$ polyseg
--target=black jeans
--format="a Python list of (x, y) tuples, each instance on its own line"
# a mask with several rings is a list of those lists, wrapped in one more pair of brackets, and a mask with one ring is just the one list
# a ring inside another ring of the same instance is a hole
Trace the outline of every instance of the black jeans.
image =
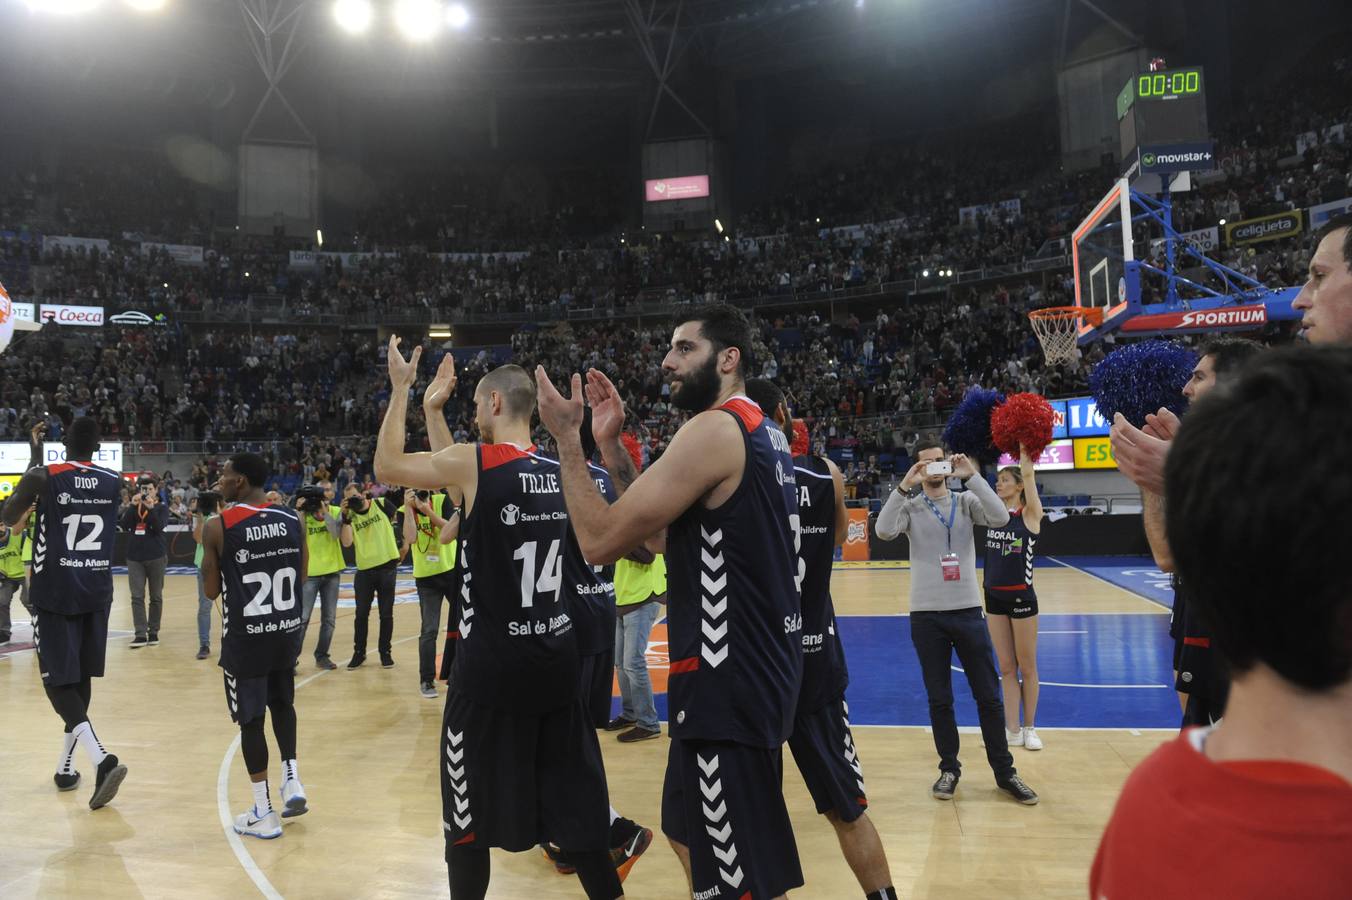
[(961, 765), (958, 759), (959, 739), (953, 704), (951, 660), (955, 650), (967, 677), (977, 706), (988, 761), (998, 781), (1016, 773), (1008, 747), (998, 675), (993, 659), (993, 649), (981, 607), (952, 611), (913, 611), (910, 616), (911, 635), (921, 667), (928, 698), (930, 716), (935, 745), (940, 757), (940, 771), (961, 774)]
[(366, 652), (369, 614), (373, 598), (377, 598), (379, 619), (378, 651), (382, 654), (391, 653), (396, 574), (396, 563), (392, 561), (386, 565), (366, 570), (359, 570), (355, 573), (354, 586), (356, 613), (354, 628), (354, 650), (356, 656), (364, 656)]
[(421, 624), (418, 647), (419, 651), (419, 682), (432, 682), (436, 676), (435, 661), (438, 634), (442, 633), (440, 627), (443, 601), (449, 602), (454, 606), (450, 573), (443, 573), (438, 575), (422, 577), (415, 580), (421, 610)]

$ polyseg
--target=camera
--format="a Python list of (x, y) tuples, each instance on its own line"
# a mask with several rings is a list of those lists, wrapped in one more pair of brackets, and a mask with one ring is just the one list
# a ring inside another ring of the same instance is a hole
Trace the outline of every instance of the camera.
[(926, 474), (930, 476), (948, 476), (952, 474), (952, 465), (950, 461), (946, 460), (939, 460), (928, 464), (926, 468)]
[(366, 508), (367, 500), (365, 496), (361, 494), (357, 494), (347, 498), (344, 502), (347, 509), (355, 513), (360, 513)]
[(298, 508), (309, 513), (319, 513), (324, 512), (328, 504), (325, 489), (318, 485), (305, 485), (298, 490), (296, 496), (300, 503)]
[(430, 500), (431, 492), (428, 490), (424, 490), (420, 489), (415, 491), (415, 495), (418, 501), (425, 503)]
[(197, 496), (197, 512), (205, 517), (212, 515), (220, 508), (223, 498), (221, 494), (217, 492), (208, 490), (206, 491), (200, 491)]

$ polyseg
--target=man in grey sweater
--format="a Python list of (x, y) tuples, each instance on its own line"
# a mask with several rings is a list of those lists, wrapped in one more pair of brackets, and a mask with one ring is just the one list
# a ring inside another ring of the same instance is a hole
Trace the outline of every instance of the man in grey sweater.
[[(976, 575), (973, 525), (1004, 526), (1010, 514), (971, 460), (960, 454), (948, 459), (940, 442), (923, 439), (915, 449), (916, 462), (882, 508), (875, 526), (879, 539), (890, 540), (905, 532), (909, 539), (911, 568), (910, 627), (926, 689), (935, 744), (940, 757), (940, 776), (932, 788), (934, 798), (952, 800), (961, 772), (958, 731), (954, 713), (950, 662), (956, 650), (976, 702), (988, 759), (998, 787), (1025, 805), (1035, 805), (1039, 798), (1017, 775), (1006, 737), (998, 676), (982, 607), (982, 594)], [(969, 490), (959, 495), (949, 492), (945, 462)], [(914, 497), (908, 493), (918, 486), (922, 488)]]

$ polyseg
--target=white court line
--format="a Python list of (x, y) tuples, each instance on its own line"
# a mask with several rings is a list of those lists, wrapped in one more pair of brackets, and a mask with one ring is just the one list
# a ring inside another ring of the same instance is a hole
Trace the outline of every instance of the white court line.
[(1172, 608), (1161, 602), (1110, 581), (1085, 569), (1070, 564), (1053, 557), (1043, 557), (1062, 566), (1071, 569), (1108, 585), (1133, 597), (1172, 612)]
[[(241, 737), (237, 732), (223, 757), (218, 775), (218, 810), (223, 830), (230, 846), (241, 866), (263, 896), (271, 900), (283, 900), (283, 896), (273, 885), (254, 860), (241, 838), (234, 830), (228, 795), (228, 786), (230, 771), (236, 753), (240, 747)], [(318, 678), (335, 670), (323, 670), (299, 681), (294, 688), (299, 690)], [(391, 646), (417, 639), (418, 634), (391, 642)]]
[[(1064, 683), (1039, 680), (1039, 686), (1053, 686), (1073, 688), (1118, 689), (1143, 689), (1168, 688), (1172, 685), (1152, 684), (1092, 684)], [(961, 667), (950, 664), (951, 670), (965, 675), (965, 671)]]
[(1087, 634), (1088, 630), (1039, 630), (1039, 635), (1054, 634)]
[[(1038, 731), (1087, 732), (1126, 732), (1133, 736), (1139, 736), (1143, 733), (1168, 733), (1178, 735), (1179, 728), (1162, 728), (1150, 727), (1132, 728), (1128, 727), (1050, 726), (1038, 726)], [(932, 726), (925, 725), (857, 724), (851, 721), (850, 730), (863, 729), (918, 730), (928, 733), (932, 732)], [(981, 730), (979, 726), (957, 726), (960, 734), (980, 734)]]

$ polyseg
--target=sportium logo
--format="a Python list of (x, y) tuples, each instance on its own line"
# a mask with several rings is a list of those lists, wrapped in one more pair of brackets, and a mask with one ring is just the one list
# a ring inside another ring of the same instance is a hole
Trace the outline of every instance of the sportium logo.
[(1267, 322), (1266, 306), (1251, 306), (1232, 309), (1222, 309), (1185, 313), (1176, 328), (1210, 327), (1227, 327), (1247, 325), (1260, 325)]

